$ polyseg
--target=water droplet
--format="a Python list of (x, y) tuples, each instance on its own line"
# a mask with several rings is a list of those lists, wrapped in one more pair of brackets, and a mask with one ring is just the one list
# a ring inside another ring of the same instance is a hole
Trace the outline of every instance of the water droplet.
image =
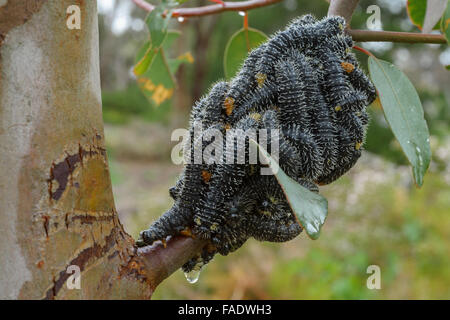
[(195, 270), (197, 269), (194, 269), (187, 273), (184, 273), (186, 278), (189, 283), (193, 284), (197, 282), (199, 278), (201, 270), (202, 269)]
[(240, 11), (238, 12), (240, 16), (245, 16), (246, 14), (246, 12), (244, 11)]
[(185, 18), (181, 16), (177, 18), (178, 22), (182, 23), (183, 21), (184, 23)]
[(318, 224), (311, 223), (307, 223), (305, 228), (307, 233), (310, 237), (314, 239), (318, 237), (319, 231), (319, 226), (316, 225)]

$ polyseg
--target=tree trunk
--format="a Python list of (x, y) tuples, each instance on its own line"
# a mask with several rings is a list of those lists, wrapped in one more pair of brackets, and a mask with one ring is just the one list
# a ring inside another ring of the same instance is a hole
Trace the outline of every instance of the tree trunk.
[[(0, 10), (0, 151), (0, 299), (82, 299), (149, 298), (154, 287), (143, 267), (144, 263), (136, 253), (133, 239), (125, 233), (115, 210), (104, 144), (99, 72), (98, 32), (96, 0), (8, 0), (2, 0)], [(65, 11), (71, 5), (78, 5), (81, 13), (81, 29), (69, 29), (65, 22), (71, 14)], [(71, 265), (78, 267), (81, 272), (80, 289), (70, 289), (66, 283), (73, 272)]]

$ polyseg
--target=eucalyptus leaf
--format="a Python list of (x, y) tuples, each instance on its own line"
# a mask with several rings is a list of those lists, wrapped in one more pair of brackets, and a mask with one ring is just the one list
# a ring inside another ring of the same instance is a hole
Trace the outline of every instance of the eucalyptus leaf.
[(429, 141), (429, 133), (427, 124), (424, 118), (424, 112), (418, 95), (414, 87), (405, 74), (391, 63), (369, 56), (369, 70), (370, 76), (378, 92), (385, 116), (396, 138), (399, 142), (405, 154), (412, 166), (415, 182), (420, 187), (423, 183), (423, 178), (428, 168), (431, 157), (431, 151)]
[(272, 172), (276, 177), (297, 220), (304, 229), (309, 237), (314, 240), (318, 238), (322, 227), (326, 219), (328, 212), (328, 203), (326, 199), (319, 194), (310, 191), (291, 178), (280, 168), (278, 164), (267, 152), (263, 147), (259, 146), (257, 142), (251, 139), (250, 140), (250, 144), (259, 148), (260, 155), (269, 165)]
[(224, 70), (226, 78), (229, 79), (234, 76), (237, 72), (250, 51), (254, 48), (258, 46), (262, 43), (267, 40), (267, 36), (260, 31), (252, 28), (242, 28), (233, 35), (228, 42), (226, 46), (224, 57)]
[(445, 37), (447, 41), (447, 42), (450, 46), (450, 0), (448, 0), (446, 9), (445, 10), (441, 20), (441, 31)]
[(150, 33), (150, 37), (152, 46), (156, 48), (161, 46), (164, 41), (167, 34), (167, 30), (170, 19), (171, 14), (171, 10), (168, 10), (165, 5), (160, 5), (153, 9), (146, 19), (146, 23)]
[[(428, 0), (407, 0), (407, 9), (408, 15), (412, 23), (417, 26), (421, 30), (423, 30), (424, 24), (426, 18), (427, 12), (427, 6)], [(439, 17), (431, 27), (434, 29), (439, 29)], [(437, 6), (434, 2), (443, 1), (441, 0), (430, 0), (430, 8)], [(435, 13), (428, 12), (428, 14), (434, 15)], [(434, 8), (430, 10), (436, 11)], [(432, 24), (430, 20), (428, 23)], [(430, 28), (427, 25), (426, 28)], [(430, 18), (433, 19), (435, 18)]]

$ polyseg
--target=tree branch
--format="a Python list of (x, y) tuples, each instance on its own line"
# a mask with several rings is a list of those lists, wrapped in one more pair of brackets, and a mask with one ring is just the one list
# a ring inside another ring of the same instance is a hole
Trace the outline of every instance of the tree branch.
[(382, 42), (391, 42), (414, 43), (426, 43), (445, 44), (446, 40), (444, 36), (439, 34), (426, 34), (418, 33), (402, 32), (382, 31), (360, 30), (356, 30), (350, 29), (346, 31), (352, 36), (353, 40), (359, 42), (367, 42), (371, 41)]
[(341, 16), (345, 19), (347, 23), (347, 27), (349, 27), (352, 16), (355, 9), (358, 4), (359, 0), (331, 0), (328, 11), (328, 16)]
[(208, 243), (204, 240), (199, 238), (194, 238), (182, 236), (177, 236), (169, 239), (165, 246), (159, 241), (150, 246), (143, 247), (138, 249), (137, 254), (142, 260), (144, 263), (148, 279), (154, 289), (165, 279), (178, 269), (185, 263), (199, 252)]
[[(222, 4), (217, 4), (199, 7), (187, 8), (182, 8), (174, 10), (171, 17), (186, 17), (203, 16), (207, 15), (216, 14), (227, 11), (244, 11), (271, 5), (279, 2), (283, 0), (247, 0), (249, 1), (229, 2), (225, 2)], [(149, 12), (150, 12), (156, 7), (149, 3), (144, 0), (132, 0), (137, 6)]]

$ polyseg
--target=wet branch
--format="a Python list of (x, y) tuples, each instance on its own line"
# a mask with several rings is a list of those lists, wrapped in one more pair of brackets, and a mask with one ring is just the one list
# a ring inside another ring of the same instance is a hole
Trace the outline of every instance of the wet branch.
[(190, 237), (181, 236), (177, 236), (169, 239), (166, 244), (166, 247), (159, 241), (150, 246), (143, 247), (138, 249), (137, 254), (141, 259), (145, 265), (146, 273), (148, 279), (154, 289), (165, 279), (178, 269), (185, 263), (199, 252), (206, 245), (206, 241), (198, 238), (194, 239)]

